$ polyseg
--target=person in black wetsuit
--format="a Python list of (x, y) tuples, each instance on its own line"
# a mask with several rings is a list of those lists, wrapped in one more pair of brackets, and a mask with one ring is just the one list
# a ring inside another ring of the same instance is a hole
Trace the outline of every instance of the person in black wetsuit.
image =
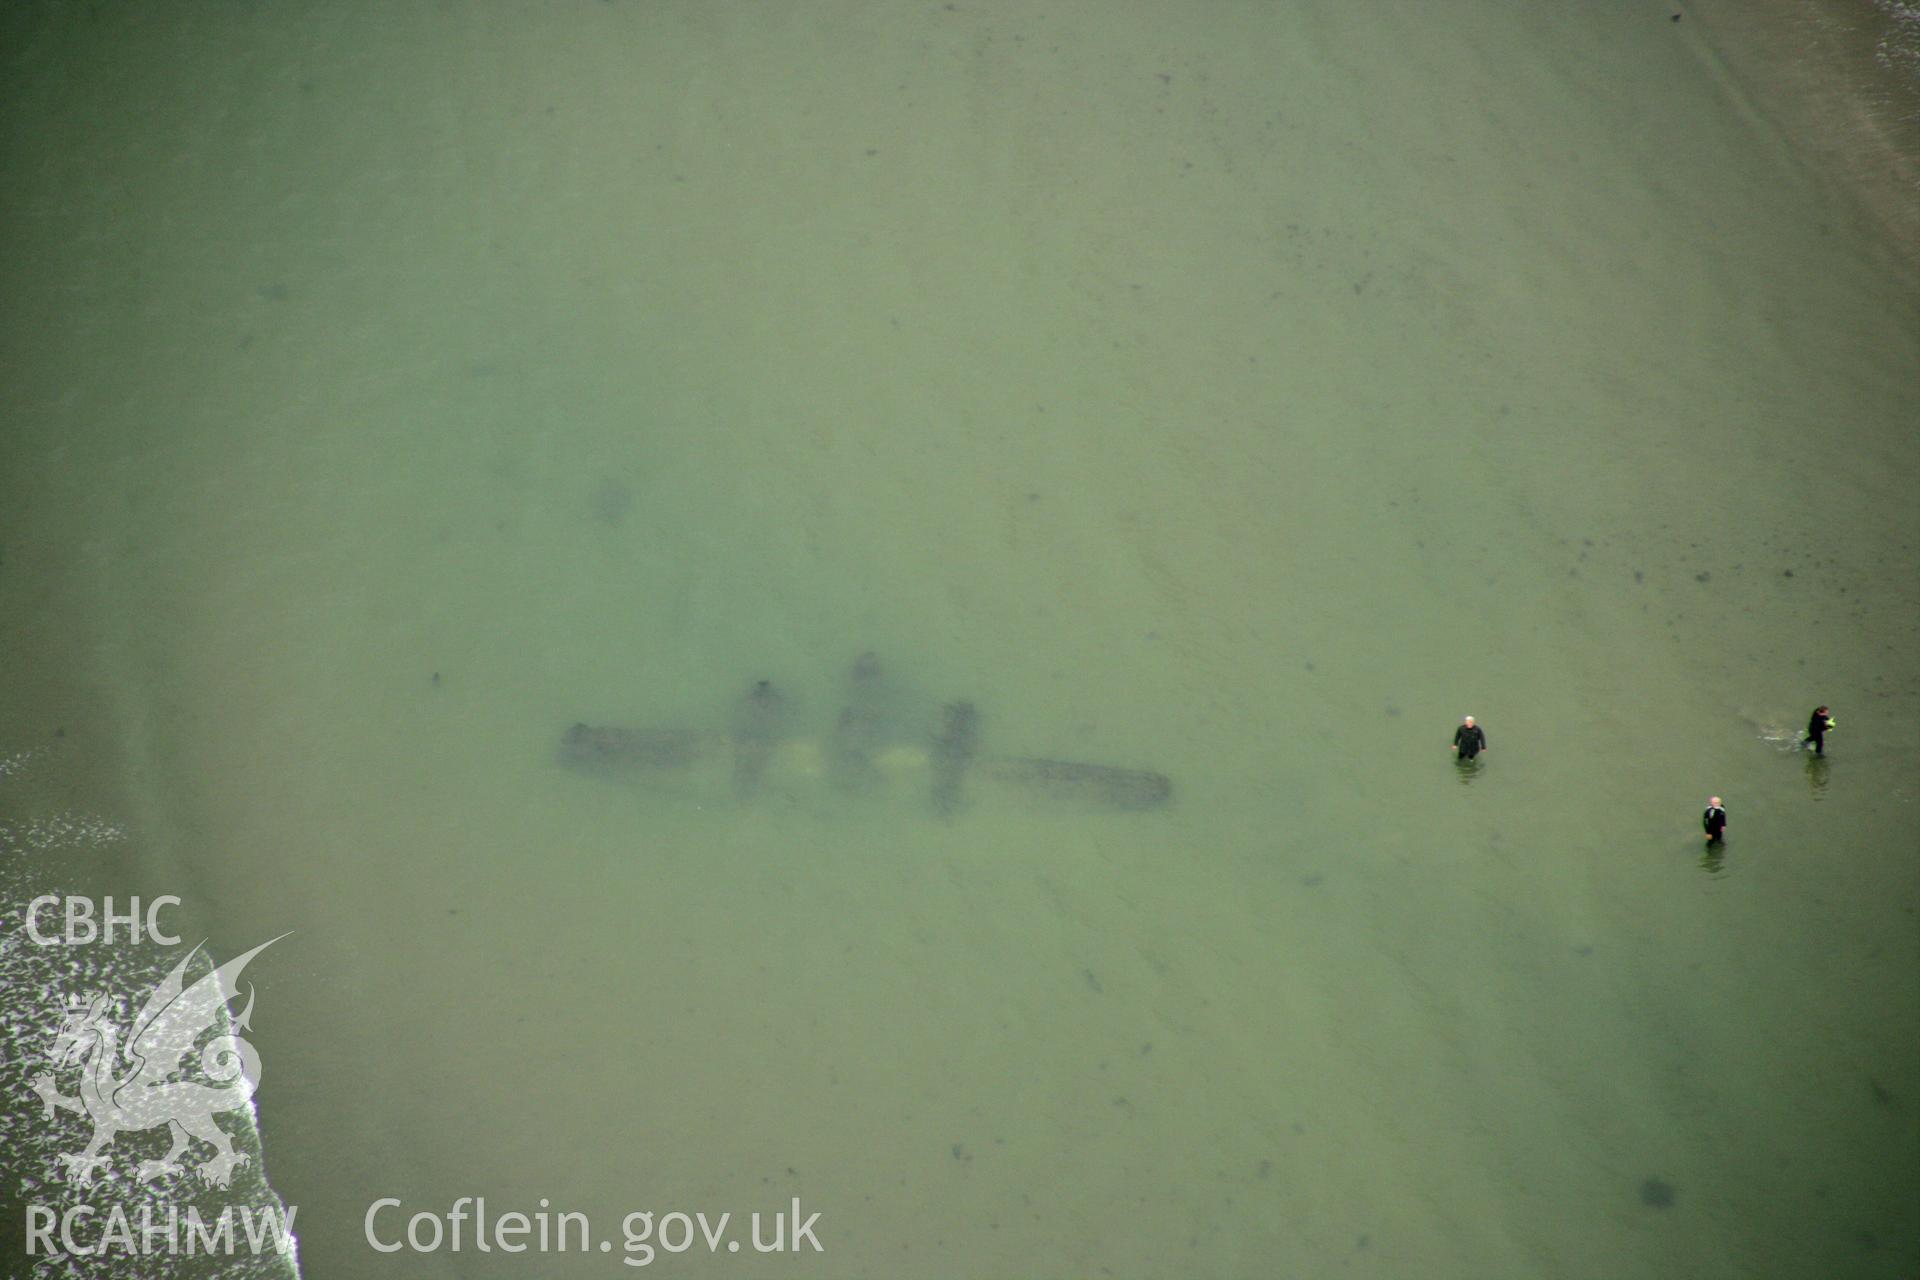
[(1827, 731), (1835, 727), (1835, 721), (1829, 714), (1829, 707), (1823, 705), (1816, 708), (1811, 715), (1806, 732), (1806, 738), (1817, 755), (1824, 755), (1824, 737)]
[(1462, 725), (1456, 730), (1453, 742), (1453, 749), (1460, 761), (1472, 761), (1480, 752), (1488, 749), (1486, 736), (1483, 730), (1477, 725), (1473, 716), (1469, 715), (1464, 717)]
[(1727, 813), (1719, 796), (1712, 796), (1703, 815), (1703, 826), (1708, 844), (1720, 843), (1728, 822)]

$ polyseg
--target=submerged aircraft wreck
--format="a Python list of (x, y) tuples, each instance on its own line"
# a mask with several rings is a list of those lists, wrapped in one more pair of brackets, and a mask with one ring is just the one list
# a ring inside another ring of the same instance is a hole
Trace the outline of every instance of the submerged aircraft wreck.
[(562, 734), (558, 758), (569, 767), (602, 775), (664, 778), (730, 769), (733, 796), (745, 802), (769, 787), (822, 782), (846, 793), (872, 793), (891, 789), (922, 790), (933, 812), (946, 819), (961, 809), (975, 786), (1000, 787), (1043, 798), (1105, 810), (1144, 810), (1167, 804), (1173, 792), (1170, 778), (1155, 771), (1039, 757), (983, 754), (980, 744), (980, 717), (971, 701), (954, 701), (934, 709), (891, 685), (873, 653), (864, 653), (850, 666), (838, 716), (824, 739), (802, 733), (785, 696), (768, 680), (755, 681), (736, 701), (726, 728), (707, 732), (679, 727), (630, 727), (576, 723)]

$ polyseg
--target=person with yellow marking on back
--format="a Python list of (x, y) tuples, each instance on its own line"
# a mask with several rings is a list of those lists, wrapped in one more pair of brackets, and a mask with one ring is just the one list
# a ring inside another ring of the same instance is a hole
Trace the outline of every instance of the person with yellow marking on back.
[(1810, 744), (1817, 755), (1824, 755), (1824, 737), (1827, 732), (1837, 726), (1837, 721), (1829, 714), (1830, 708), (1824, 704), (1814, 710), (1810, 718), (1806, 733), (1806, 741)]

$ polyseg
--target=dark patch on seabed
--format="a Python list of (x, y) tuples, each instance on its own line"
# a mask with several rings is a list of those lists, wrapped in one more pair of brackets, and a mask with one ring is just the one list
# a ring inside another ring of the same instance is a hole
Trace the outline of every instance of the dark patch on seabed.
[(977, 783), (1090, 809), (1136, 811), (1162, 807), (1172, 799), (1173, 781), (1158, 771), (1044, 757), (982, 754), (981, 715), (972, 700), (955, 700), (939, 706), (936, 713), (915, 698), (889, 694), (879, 659), (867, 651), (848, 668), (842, 707), (823, 743), (801, 738), (785, 694), (769, 679), (754, 680), (735, 703), (728, 728), (718, 733), (674, 725), (632, 727), (575, 722), (560, 735), (559, 759), (569, 767), (607, 775), (663, 776), (686, 773), (710, 756), (731, 756), (735, 798), (748, 802), (763, 789), (780, 748), (795, 744), (819, 761), (823, 779), (841, 791), (865, 794), (886, 785), (890, 775), (924, 772), (929, 806), (938, 817), (951, 818), (965, 807), (969, 787)]

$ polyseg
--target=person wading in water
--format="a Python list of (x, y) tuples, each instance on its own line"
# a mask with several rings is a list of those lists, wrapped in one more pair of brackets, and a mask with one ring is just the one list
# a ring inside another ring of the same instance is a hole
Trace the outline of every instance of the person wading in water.
[(1711, 796), (1703, 815), (1703, 828), (1706, 834), (1706, 840), (1709, 845), (1720, 843), (1728, 823), (1727, 813), (1720, 796)]
[(1817, 755), (1824, 755), (1824, 736), (1830, 730), (1836, 727), (1836, 721), (1830, 714), (1830, 708), (1824, 704), (1815, 709), (1811, 715), (1806, 732), (1806, 739)]
[(1464, 717), (1463, 722), (1455, 732), (1452, 748), (1460, 761), (1472, 761), (1479, 753), (1488, 749), (1486, 736), (1483, 730), (1477, 725), (1473, 716), (1469, 715)]

